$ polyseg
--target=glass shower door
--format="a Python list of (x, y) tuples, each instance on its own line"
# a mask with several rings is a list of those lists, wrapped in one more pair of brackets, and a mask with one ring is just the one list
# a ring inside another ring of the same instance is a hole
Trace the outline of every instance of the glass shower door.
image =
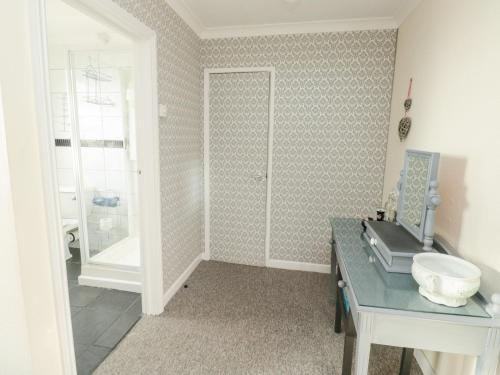
[(71, 51), (69, 56), (75, 116), (74, 142), (80, 147), (74, 147), (79, 165), (79, 194), (84, 241), (85, 255), (87, 262), (130, 267), (138, 267), (140, 263), (139, 244), (137, 237), (136, 193), (137, 187), (135, 136), (132, 57), (129, 53), (123, 52), (95, 51)]

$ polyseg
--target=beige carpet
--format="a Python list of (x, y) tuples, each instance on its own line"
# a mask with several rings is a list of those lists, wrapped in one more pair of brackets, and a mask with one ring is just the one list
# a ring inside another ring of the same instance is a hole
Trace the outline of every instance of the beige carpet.
[[(180, 289), (161, 316), (143, 318), (129, 333), (97, 370), (96, 374), (311, 374), (341, 374), (343, 335), (335, 334), (333, 330), (334, 307), (329, 300), (329, 275), (245, 266), (210, 261), (201, 263), (186, 283), (189, 287)], [(397, 374), (399, 369), (400, 349), (372, 345), (370, 374)], [(417, 364), (413, 363), (412, 374), (421, 374)]]

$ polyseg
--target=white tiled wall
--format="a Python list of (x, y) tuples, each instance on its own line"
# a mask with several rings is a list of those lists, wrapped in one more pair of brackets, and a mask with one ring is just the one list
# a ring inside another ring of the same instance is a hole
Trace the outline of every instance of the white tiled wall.
[[(65, 57), (65, 53), (62, 49), (59, 53), (51, 53), (49, 57), (49, 74), (51, 94), (52, 115), (54, 134), (55, 138), (66, 139), (71, 139), (70, 114), (66, 83)], [(76, 219), (78, 216), (78, 207), (77, 203), (74, 199), (76, 195), (75, 190), (75, 180), (73, 166), (73, 157), (71, 147), (56, 147), (56, 154), (57, 176), (60, 194), (60, 200), (61, 214), (63, 219)]]

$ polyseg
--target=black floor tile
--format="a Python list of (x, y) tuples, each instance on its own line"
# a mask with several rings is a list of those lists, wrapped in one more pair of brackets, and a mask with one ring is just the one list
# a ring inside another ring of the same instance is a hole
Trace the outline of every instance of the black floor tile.
[(123, 312), (127, 310), (138, 298), (139, 294), (135, 293), (122, 291), (112, 290), (104, 290), (93, 302), (88, 305), (89, 308), (95, 308), (104, 309), (112, 311)]
[(71, 250), (73, 257), (66, 262), (74, 341), (78, 375), (90, 375), (142, 316), (142, 307), (140, 294), (115, 290), (91, 287), (78, 285), (78, 277), (81, 273), (81, 266), (78, 251)]
[(90, 375), (107, 356), (110, 353), (111, 349), (103, 347), (88, 345), (90, 346), (80, 347), (83, 349), (78, 354), (78, 349), (77, 352), (76, 360), (77, 366), (77, 371), (78, 375)]
[(77, 262), (81, 262), (81, 260), (80, 249), (78, 248), (73, 247), (69, 247), (69, 250), (72, 256), (70, 259), (70, 261)]
[(78, 344), (79, 343), (74, 343), (74, 345), (75, 353), (76, 357), (80, 356), (86, 349), (87, 351), (88, 345)]
[(116, 312), (105, 310), (100, 310), (82, 309), (74, 318), (72, 323), (74, 339), (77, 344), (89, 345), (94, 344), (97, 339), (119, 318), (120, 314)]
[(83, 308), (79, 307), (75, 307), (71, 306), (71, 315), (73, 319), (80, 311), (82, 311)]
[(75, 280), (68, 279), (68, 288), (70, 289), (76, 286), (78, 286), (78, 282), (79, 281)]
[(66, 267), (68, 280), (72, 280), (76, 281), (80, 275), (81, 273), (81, 265), (82, 264), (71, 261), (67, 261), (66, 263)]
[(95, 343), (95, 345), (111, 348), (110, 349), (114, 348), (134, 325), (139, 320), (140, 316), (133, 314), (129, 314), (125, 313), (120, 316), (97, 340)]
[(129, 314), (135, 315), (140, 317), (141, 315), (142, 317), (142, 302), (141, 297), (138, 297), (136, 300), (126, 311)]
[(100, 288), (89, 287), (77, 285), (70, 288), (69, 290), (70, 306), (77, 307), (85, 307), (94, 301), (104, 290)]

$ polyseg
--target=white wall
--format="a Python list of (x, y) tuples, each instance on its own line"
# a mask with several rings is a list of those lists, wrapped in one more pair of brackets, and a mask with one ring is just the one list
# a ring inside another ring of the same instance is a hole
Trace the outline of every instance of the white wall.
[(3, 306), (8, 306), (0, 317), (0, 337), (9, 339), (0, 342), (0, 361), (3, 370), (9, 373), (28, 374), (31, 370), (31, 362), (28, 339), (27, 326), (20, 273), (14, 214), (12, 203), (12, 195), (9, 176), (10, 172), (7, 157), (4, 125), (2, 97), (0, 87), (0, 176), (0, 208), (0, 236), (2, 240), (0, 270), (0, 296)]
[[(10, 184), (13, 221), (10, 225), (15, 227), (15, 231), (9, 230), (10, 235), (15, 235), (15, 239), (10, 238), (9, 256), (1, 260), (13, 265), (10, 273), (1, 275), (8, 277), (13, 289), (22, 292), (24, 315), (19, 315), (16, 320), (18, 327), (26, 326), (27, 344), (20, 336), (16, 347), (12, 346), (12, 335), (0, 335), (2, 357), (5, 348), (9, 348), (9, 357), (16, 361), (12, 363), (12, 371), (5, 372), (11, 374), (25, 373), (58, 375), (62, 373), (61, 349), (55, 317), (56, 313), (53, 293), (45, 211), (44, 205), (38, 137), (36, 124), (31, 57), (28, 42), (28, 0), (0, 2), (0, 78), (3, 94), (6, 148), (2, 146), (2, 153), (6, 151), (10, 170)], [(0, 321), (12, 319), (11, 305), (2, 301), (0, 312)], [(31, 363), (22, 364), (18, 360), (31, 358)], [(21, 303), (18, 299), (14, 308), (21, 309)], [(4, 245), (2, 236), (2, 251)], [(4, 207), (2, 199), (2, 212)], [(4, 372), (3, 366), (0, 371)]]
[[(437, 212), (437, 231), (456, 247), (462, 256), (481, 267), (483, 274), (483, 291), (488, 295), (495, 291), (500, 293), (500, 248), (496, 234), (500, 226), (500, 57), (500, 2), (496, 0), (483, 0), (479, 2), (467, 0), (424, 0), (401, 26), (398, 37), (392, 108), (385, 175), (384, 198), (395, 185), (403, 162), (404, 150), (411, 148), (440, 152), (441, 158), (439, 182), (443, 201)], [(459, 356), (433, 356), (432, 360), (438, 374), (472, 374), (473, 360), (467, 360), (463, 364)], [(408, 139), (402, 143), (398, 139), (397, 129), (398, 123), (403, 114), (403, 105), (410, 77), (413, 77), (413, 106), (410, 113), (413, 123)]]

